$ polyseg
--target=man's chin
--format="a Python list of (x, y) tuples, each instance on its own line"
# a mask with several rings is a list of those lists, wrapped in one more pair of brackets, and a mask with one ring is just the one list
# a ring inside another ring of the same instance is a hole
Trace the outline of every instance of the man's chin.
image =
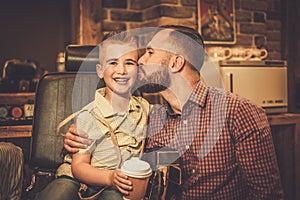
[(160, 92), (168, 88), (164, 86), (163, 85), (151, 83), (152, 84), (146, 84), (139, 87), (138, 86), (138, 90), (141, 92), (150, 93), (155, 93)]

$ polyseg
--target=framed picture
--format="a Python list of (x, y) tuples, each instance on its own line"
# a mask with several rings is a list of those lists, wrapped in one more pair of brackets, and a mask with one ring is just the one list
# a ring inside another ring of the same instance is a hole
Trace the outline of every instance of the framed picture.
[(235, 13), (235, 9), (234, 0), (198, 0), (198, 23), (199, 31), (203, 37), (205, 43), (210, 44), (234, 44), (236, 41), (236, 34)]

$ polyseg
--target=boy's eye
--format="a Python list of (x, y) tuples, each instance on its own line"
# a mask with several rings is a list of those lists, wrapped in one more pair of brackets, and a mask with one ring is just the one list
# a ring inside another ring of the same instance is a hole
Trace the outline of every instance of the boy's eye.
[(129, 65), (136, 66), (137, 64), (137, 63), (132, 61), (128, 61), (124, 64)]
[(109, 64), (107, 65), (115, 65), (119, 64), (115, 61), (111, 61), (107, 63)]

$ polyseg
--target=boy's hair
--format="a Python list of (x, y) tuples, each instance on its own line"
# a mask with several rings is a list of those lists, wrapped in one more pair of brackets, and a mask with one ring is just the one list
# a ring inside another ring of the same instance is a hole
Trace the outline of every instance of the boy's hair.
[(103, 38), (101, 43), (97, 46), (99, 46), (99, 60), (100, 64), (101, 64), (104, 55), (102, 53), (105, 48), (105, 45), (112, 44), (127, 44), (131, 46), (133, 46), (137, 48), (137, 42), (135, 38), (126, 31), (112, 31), (107, 33), (106, 33)]

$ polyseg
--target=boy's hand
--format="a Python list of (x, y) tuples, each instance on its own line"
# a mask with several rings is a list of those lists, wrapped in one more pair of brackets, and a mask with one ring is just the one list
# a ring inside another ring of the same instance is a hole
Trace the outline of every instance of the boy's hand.
[(128, 176), (123, 173), (118, 169), (117, 170), (113, 170), (112, 179), (112, 185), (116, 187), (122, 194), (127, 195), (130, 193), (128, 192), (132, 190), (132, 182), (128, 180)]
[(80, 132), (80, 134), (77, 130), (75, 124), (72, 124), (69, 128), (65, 135), (64, 142), (64, 147), (67, 151), (71, 153), (75, 153), (79, 151), (79, 148), (85, 149), (87, 145), (91, 144), (90, 143), (90, 142), (87, 138), (88, 135), (85, 133)]

